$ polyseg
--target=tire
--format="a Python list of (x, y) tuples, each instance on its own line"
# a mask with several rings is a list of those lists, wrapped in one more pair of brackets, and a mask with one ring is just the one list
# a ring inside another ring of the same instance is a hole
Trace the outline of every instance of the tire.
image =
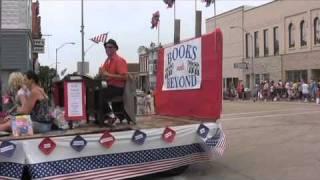
[(182, 174), (183, 173), (188, 169), (189, 165), (184, 165), (186, 166), (183, 166), (169, 170), (155, 174), (158, 176), (163, 177), (177, 176)]
[(184, 165), (186, 166), (183, 166), (169, 170), (157, 173), (151, 174), (145, 176), (139, 177), (130, 178), (129, 180), (148, 180), (160, 177), (165, 177), (176, 176), (180, 175), (188, 169), (189, 165)]

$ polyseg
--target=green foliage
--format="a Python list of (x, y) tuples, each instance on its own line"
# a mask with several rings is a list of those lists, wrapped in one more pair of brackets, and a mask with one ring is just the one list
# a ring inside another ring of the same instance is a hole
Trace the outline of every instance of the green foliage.
[(53, 79), (55, 78), (56, 70), (47, 66), (40, 66), (39, 78), (40, 84), (44, 89), (47, 94), (50, 95), (52, 91)]

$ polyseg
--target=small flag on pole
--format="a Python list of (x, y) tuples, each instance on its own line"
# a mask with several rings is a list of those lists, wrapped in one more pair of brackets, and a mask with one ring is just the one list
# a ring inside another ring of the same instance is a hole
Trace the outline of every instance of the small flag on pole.
[(163, 0), (166, 5), (167, 3), (167, 8), (173, 8), (171, 7), (175, 4), (175, 0)]
[(66, 74), (67, 68), (63, 69), (61, 72), (61, 76), (64, 76), (65, 72)]
[(213, 3), (215, 3), (215, 0), (201, 0), (206, 3), (206, 7), (208, 7)]
[(155, 29), (153, 28), (158, 27), (160, 15), (159, 11), (155, 11), (157, 12), (153, 13), (151, 21), (151, 26), (152, 24), (151, 29)]
[(102, 42), (103, 43), (107, 41), (108, 33), (103, 33), (105, 34), (101, 34), (90, 39), (91, 40), (96, 43)]
[(223, 154), (226, 148), (226, 138), (225, 134), (221, 128), (219, 128), (215, 134), (215, 135), (211, 137), (206, 139), (205, 142), (205, 143), (210, 150), (209, 151), (215, 156), (221, 157)]

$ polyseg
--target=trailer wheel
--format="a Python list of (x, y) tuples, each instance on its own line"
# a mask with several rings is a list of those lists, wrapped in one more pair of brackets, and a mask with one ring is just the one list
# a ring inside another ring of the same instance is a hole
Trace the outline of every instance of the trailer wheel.
[(166, 171), (158, 173), (157, 172), (157, 176), (164, 177), (176, 176), (180, 175), (186, 171), (188, 169), (189, 165), (184, 165), (186, 166), (183, 166), (176, 168)]

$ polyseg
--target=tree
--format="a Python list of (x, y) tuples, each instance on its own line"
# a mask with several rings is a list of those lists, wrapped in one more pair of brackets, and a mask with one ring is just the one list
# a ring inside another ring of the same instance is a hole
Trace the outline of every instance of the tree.
[(56, 70), (47, 66), (40, 66), (39, 78), (39, 82), (40, 84), (44, 89), (46, 93), (50, 96), (52, 92), (53, 79), (55, 78)]

